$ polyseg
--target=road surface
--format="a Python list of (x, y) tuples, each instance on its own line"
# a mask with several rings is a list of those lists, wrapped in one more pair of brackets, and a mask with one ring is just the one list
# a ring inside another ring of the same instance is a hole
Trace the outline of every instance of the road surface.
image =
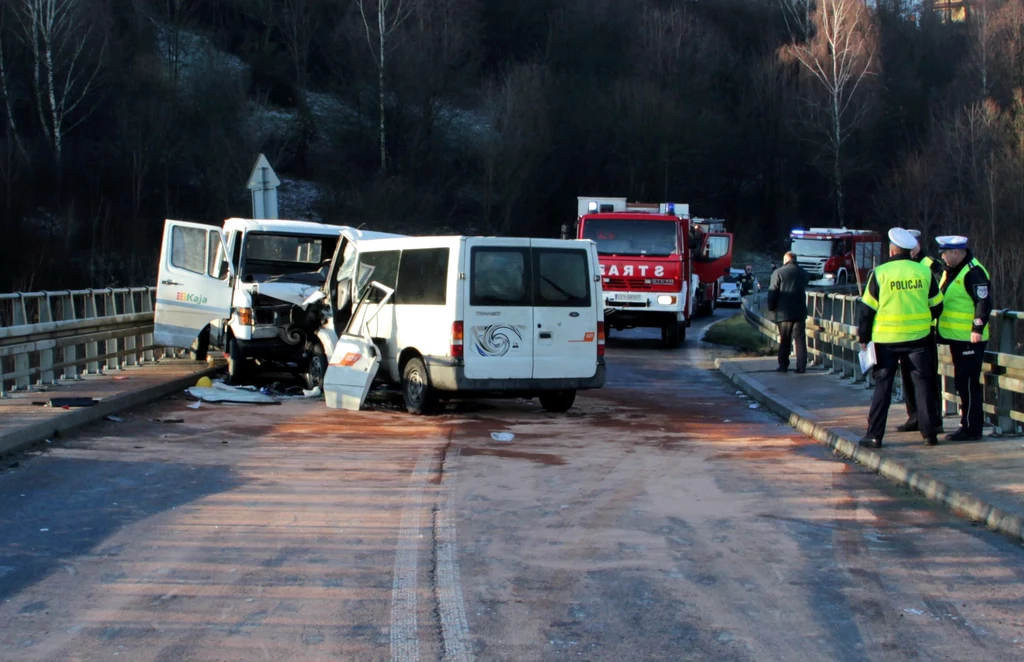
[[(701, 345), (693, 328), (683, 349), (663, 350), (648, 332), (615, 333), (608, 346), (609, 377), (606, 389), (581, 396), (568, 414), (546, 414), (535, 401), (484, 401), (431, 417), (411, 417), (386, 405), (356, 413), (326, 410), (322, 402), (291, 401), (278, 406), (215, 406), (188, 409), (184, 399), (171, 399), (126, 414), (124, 423), (102, 422), (2, 471), (0, 484), (0, 661), (355, 660), (1005, 660), (1024, 657), (1024, 567), (1022, 550), (1000, 536), (972, 526), (828, 452), (740, 397), (711, 367), (723, 350)], [(511, 441), (497, 441), (492, 433), (512, 433)]]

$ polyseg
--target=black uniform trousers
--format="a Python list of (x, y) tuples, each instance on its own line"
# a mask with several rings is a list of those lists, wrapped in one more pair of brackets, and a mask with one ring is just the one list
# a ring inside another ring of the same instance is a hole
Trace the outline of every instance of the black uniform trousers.
[(875, 387), (870, 407), (868, 421), (868, 436), (881, 441), (885, 436), (888, 412), (890, 406), (895, 375), (901, 364), (906, 363), (914, 386), (921, 435), (926, 438), (935, 436), (935, 421), (932, 417), (935, 408), (929, 402), (933, 393), (929, 376), (935, 374), (927, 340), (911, 345), (905, 343), (893, 344), (875, 343), (877, 362), (873, 372)]
[[(937, 371), (938, 365), (938, 358), (937, 345), (934, 333), (929, 336), (929, 344), (928, 349), (932, 363), (933, 369), (930, 373), (932, 377), (932, 398), (929, 402), (933, 407), (933, 421), (937, 429), (941, 427), (942, 415), (941, 384)], [(900, 370), (904, 397), (909, 424), (920, 424), (917, 411), (916, 392), (910, 372), (909, 362), (900, 362)]]
[(790, 362), (789, 356), (795, 342), (796, 360), (796, 370), (801, 372), (806, 369), (807, 353), (806, 348), (805, 319), (793, 321), (783, 321), (777, 322), (780, 335), (780, 339), (778, 355), (778, 363), (781, 369), (788, 369)]
[(987, 341), (976, 343), (965, 341), (948, 341), (955, 373), (954, 382), (957, 393), (961, 401), (961, 418), (960, 427), (972, 436), (982, 436), (984, 417), (983, 410), (983, 393), (980, 378)]

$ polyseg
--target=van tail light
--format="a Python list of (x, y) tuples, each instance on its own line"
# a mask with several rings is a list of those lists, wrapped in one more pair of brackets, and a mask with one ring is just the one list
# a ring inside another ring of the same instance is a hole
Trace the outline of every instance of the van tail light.
[(602, 321), (597, 321), (597, 356), (602, 358), (605, 354), (605, 342), (606, 338), (605, 331), (605, 323)]
[(464, 339), (464, 323), (461, 321), (457, 321), (452, 324), (450, 352), (451, 356), (455, 358), (462, 358), (464, 355), (464, 347), (463, 343)]

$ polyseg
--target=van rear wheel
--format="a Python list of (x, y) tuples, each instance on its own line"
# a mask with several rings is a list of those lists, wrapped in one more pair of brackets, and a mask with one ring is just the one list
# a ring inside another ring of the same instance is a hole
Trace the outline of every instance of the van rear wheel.
[(436, 408), (437, 400), (437, 395), (430, 383), (429, 375), (423, 362), (419, 357), (409, 359), (403, 370), (402, 381), (402, 389), (404, 402), (408, 413), (416, 415), (429, 414)]
[(571, 390), (567, 391), (555, 391), (544, 393), (538, 396), (542, 406), (547, 412), (560, 413), (568, 411), (573, 405), (576, 395), (576, 390)]

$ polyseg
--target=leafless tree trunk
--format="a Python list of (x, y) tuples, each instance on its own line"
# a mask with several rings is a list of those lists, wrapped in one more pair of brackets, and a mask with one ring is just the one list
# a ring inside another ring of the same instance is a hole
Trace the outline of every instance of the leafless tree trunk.
[(295, 83), (299, 94), (305, 99), (306, 74), (309, 54), (309, 47), (313, 34), (315, 18), (314, 14), (315, 0), (283, 0), (282, 7), (281, 23), (285, 38), (285, 44), (295, 76)]
[(8, 130), (19, 153), (25, 158), (26, 154), (17, 125), (9, 90), (8, 76), (5, 64), (4, 36), (6, 24), (7, 4), (0, 4), (0, 94), (3, 98), (7, 119)]
[(410, 4), (401, 0), (356, 0), (364, 28), (366, 39), (378, 71), (379, 144), (380, 148), (380, 172), (385, 173), (387, 169), (385, 118), (386, 96), (385, 78), (387, 56), (395, 47), (396, 32), (408, 17), (411, 11)]
[(80, 108), (92, 92), (102, 67), (102, 57), (106, 42), (104, 37), (99, 53), (94, 62), (88, 62), (87, 51), (91, 41), (93, 28), (85, 11), (88, 6), (76, 0), (13, 0), (15, 9), (21, 21), (22, 38), (32, 57), (33, 90), (38, 114), (43, 134), (52, 150), (59, 173), (66, 135), (85, 119), (94, 109)]
[[(794, 42), (782, 50), (783, 57), (795, 60), (816, 87), (818, 94), (805, 95), (804, 100), (813, 113), (820, 118), (831, 163), (831, 173), (837, 220), (842, 225), (845, 221), (842, 157), (844, 145), (867, 114), (867, 80), (878, 72), (877, 52), (878, 40), (870, 11), (863, 0), (818, 0), (810, 15), (811, 34), (802, 42), (797, 34), (793, 34)], [(808, 8), (806, 3), (783, 0), (783, 5), (795, 19), (792, 24), (798, 24)]]

